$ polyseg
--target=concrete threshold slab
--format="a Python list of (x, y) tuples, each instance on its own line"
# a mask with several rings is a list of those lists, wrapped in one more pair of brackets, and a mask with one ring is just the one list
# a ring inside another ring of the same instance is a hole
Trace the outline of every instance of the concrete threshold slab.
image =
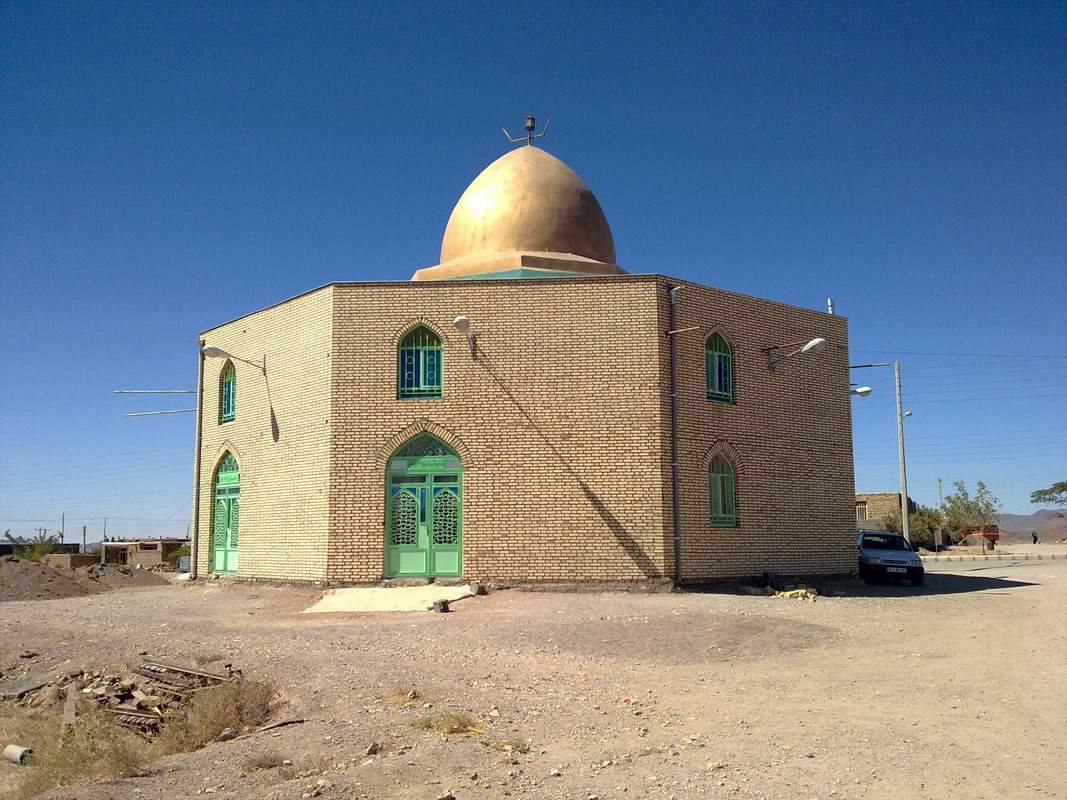
[(470, 585), (450, 586), (431, 585), (399, 587), (361, 587), (330, 589), (325, 591), (322, 599), (301, 613), (351, 613), (370, 612), (425, 611), (431, 609), (435, 601), (442, 600), (454, 601), (473, 596)]

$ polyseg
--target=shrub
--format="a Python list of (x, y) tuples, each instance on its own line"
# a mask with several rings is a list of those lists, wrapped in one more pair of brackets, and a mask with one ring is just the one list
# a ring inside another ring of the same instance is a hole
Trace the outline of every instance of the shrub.
[(186, 544), (167, 554), (166, 561), (167, 565), (172, 568), (176, 568), (178, 560), (181, 557), (190, 555), (190, 548), (188, 544)]
[(15, 545), (13, 549), (15, 556), (29, 560), (39, 561), (41, 557), (48, 554), (66, 552), (58, 536), (42, 532), (32, 538), (20, 537), (12, 537), (9, 532), (5, 534), (6, 538)]
[(224, 730), (231, 729), (237, 730), (250, 729), (264, 724), (269, 717), (273, 688), (268, 684), (252, 680), (242, 680), (207, 689), (197, 694), (177, 718), (166, 722), (156, 743), (161, 755), (173, 753), (194, 751), (217, 739)]
[(416, 730), (435, 730), (442, 734), (462, 734), (477, 730), (478, 726), (476, 721), (468, 715), (451, 712), (444, 712), (434, 717), (422, 718), (411, 724)]
[(129, 773), (147, 760), (150, 754), (150, 744), (131, 731), (118, 726), (110, 716), (100, 708), (93, 706), (78, 715), (73, 725), (61, 740), (54, 735), (59, 726), (57, 717), (38, 718), (42, 724), (38, 736), (27, 740), (33, 743), (33, 753), (27, 760), (24, 773), (18, 787), (19, 798), (29, 798), (51, 789), (69, 784)]
[(410, 689), (402, 685), (397, 684), (394, 688), (389, 698), (391, 702), (402, 704), (406, 704), (423, 703), (425, 700), (425, 696), (420, 690), (413, 686)]

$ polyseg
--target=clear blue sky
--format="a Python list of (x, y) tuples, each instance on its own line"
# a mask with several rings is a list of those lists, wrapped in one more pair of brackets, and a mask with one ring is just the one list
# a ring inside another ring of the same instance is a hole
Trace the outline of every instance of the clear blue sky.
[[(192, 398), (115, 395), (112, 390), (194, 388), (198, 332), (331, 281), (400, 280), (437, 261), (446, 220), (458, 197), (478, 172), (510, 147), (499, 128), (520, 132), (525, 114), (555, 119), (543, 146), (575, 169), (598, 196), (614, 232), (620, 266), (631, 272), (663, 274), (804, 307), (825, 309), (828, 296), (850, 321), (852, 363), (902, 362), (911, 497), (936, 505), (938, 482), (984, 480), (1008, 512), (1030, 513), (1029, 492), (1067, 478), (1067, 7), (1061, 2), (885, 2), (649, 3), (11, 2), (0, 8), (0, 202), (2, 353), (0, 364), (0, 531), (57, 530), (64, 512), (68, 539), (99, 539), (105, 516), (109, 536), (184, 535), (191, 514), (193, 414), (126, 418), (123, 413), (190, 406)], [(856, 373), (876, 394), (853, 402), (857, 491), (897, 491), (899, 483), (892, 369)]]

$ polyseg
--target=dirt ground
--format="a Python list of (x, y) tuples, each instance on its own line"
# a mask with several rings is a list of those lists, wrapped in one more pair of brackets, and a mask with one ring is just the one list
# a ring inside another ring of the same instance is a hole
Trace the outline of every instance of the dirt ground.
[[(830, 586), (843, 594), (815, 601), (722, 593), (547, 593), (500, 591), (455, 602), (449, 614), (422, 612), (301, 614), (320, 597), (316, 592), (211, 581), (124, 589), (78, 597), (0, 603), (0, 679), (63, 673), (76, 668), (115, 670), (137, 665), (141, 653), (172, 662), (223, 658), (253, 677), (273, 681), (281, 695), (276, 718), (298, 716), (305, 721), (157, 761), (133, 777), (57, 790), (45, 796), (54, 800), (162, 800), (201, 795), (230, 800), (336, 799), (495, 800), (506, 798), (597, 800), (720, 798), (803, 800), (838, 798), (1061, 798), (1067, 796), (1067, 559), (929, 563), (926, 587), (867, 586), (852, 580)], [(412, 724), (443, 712), (467, 713), (480, 723), (474, 733), (446, 736)], [(0, 761), (0, 794), (15, 776), (20, 767)], [(286, 768), (256, 766), (291, 761)]]
[(0, 556), (0, 601), (15, 600), (36, 600), (71, 597), (136, 586), (157, 586), (169, 582), (161, 575), (150, 571), (123, 566), (105, 566), (94, 564), (74, 569), (50, 567), (37, 561), (9, 556)]

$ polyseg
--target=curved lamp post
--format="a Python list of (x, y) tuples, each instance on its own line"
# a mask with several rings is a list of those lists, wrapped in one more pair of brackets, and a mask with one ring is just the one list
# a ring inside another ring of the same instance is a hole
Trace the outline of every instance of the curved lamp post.
[[(806, 353), (815, 352), (825, 346), (826, 342), (825, 338), (818, 337), (810, 340), (794, 342), (781, 345), (762, 348), (761, 351), (767, 353), (767, 367), (769, 371), (773, 371), (776, 364), (795, 355)], [(775, 351), (795, 347), (796, 349), (784, 354), (776, 354)]]

